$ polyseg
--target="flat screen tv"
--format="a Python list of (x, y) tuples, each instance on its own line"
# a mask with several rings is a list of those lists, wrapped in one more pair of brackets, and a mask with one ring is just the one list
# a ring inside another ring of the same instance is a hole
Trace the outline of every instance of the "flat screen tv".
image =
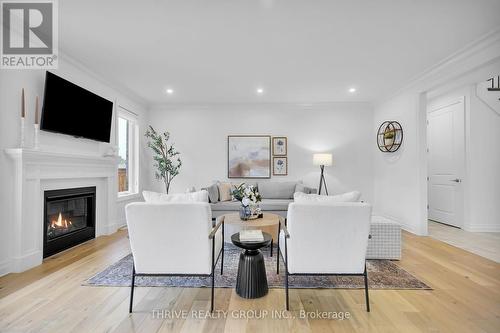
[(109, 142), (110, 140), (113, 106), (113, 102), (99, 96), (52, 73), (46, 72), (44, 95), (40, 128), (45, 131), (55, 132), (88, 139), (104, 142)]

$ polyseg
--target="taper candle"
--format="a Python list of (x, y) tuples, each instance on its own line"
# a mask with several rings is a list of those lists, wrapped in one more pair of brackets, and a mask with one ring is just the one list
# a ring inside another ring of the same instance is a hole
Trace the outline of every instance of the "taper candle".
[(24, 88), (22, 88), (22, 108), (21, 117), (24, 118), (25, 118), (25, 95)]
[(36, 96), (35, 114), (35, 124), (39, 124), (39, 98), (40, 97)]

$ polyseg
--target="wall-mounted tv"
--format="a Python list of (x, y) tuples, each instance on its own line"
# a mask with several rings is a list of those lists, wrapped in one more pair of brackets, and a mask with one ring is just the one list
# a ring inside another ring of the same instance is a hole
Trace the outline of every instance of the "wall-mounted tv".
[(44, 95), (40, 128), (45, 131), (55, 132), (94, 140), (104, 142), (110, 142), (110, 137), (112, 120), (113, 102), (99, 96), (52, 73), (46, 72)]

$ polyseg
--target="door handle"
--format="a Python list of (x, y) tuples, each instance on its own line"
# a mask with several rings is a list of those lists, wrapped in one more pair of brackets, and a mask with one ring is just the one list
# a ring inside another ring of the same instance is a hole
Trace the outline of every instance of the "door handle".
[(459, 178), (451, 180), (452, 182), (461, 183), (461, 179), (457, 179)]

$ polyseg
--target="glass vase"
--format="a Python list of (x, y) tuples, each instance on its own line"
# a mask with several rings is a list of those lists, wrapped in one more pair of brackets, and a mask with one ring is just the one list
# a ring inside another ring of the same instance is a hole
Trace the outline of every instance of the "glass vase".
[(251, 210), (249, 206), (243, 206), (243, 204), (240, 208), (239, 215), (240, 213), (240, 219), (245, 221), (249, 219), (250, 218), (252, 214)]

